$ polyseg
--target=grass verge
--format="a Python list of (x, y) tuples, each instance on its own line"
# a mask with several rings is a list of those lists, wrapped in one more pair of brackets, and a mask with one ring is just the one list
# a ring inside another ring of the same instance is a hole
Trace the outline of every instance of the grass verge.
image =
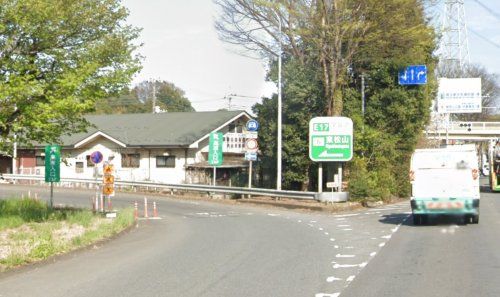
[(88, 210), (69, 208), (60, 208), (50, 209), (45, 202), (31, 199), (9, 199), (0, 201), (0, 272), (25, 264), (46, 259), (54, 255), (60, 254), (83, 247), (112, 236), (132, 225), (134, 221), (133, 209), (125, 209), (120, 211), (115, 219), (106, 219), (100, 214), (95, 214)]

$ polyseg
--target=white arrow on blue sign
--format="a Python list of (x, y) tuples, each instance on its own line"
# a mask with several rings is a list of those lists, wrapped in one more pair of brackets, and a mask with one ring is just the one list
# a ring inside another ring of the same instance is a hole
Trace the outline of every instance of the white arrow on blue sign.
[(400, 85), (419, 85), (426, 84), (427, 82), (427, 70), (426, 65), (411, 65), (400, 71), (398, 77), (398, 81)]

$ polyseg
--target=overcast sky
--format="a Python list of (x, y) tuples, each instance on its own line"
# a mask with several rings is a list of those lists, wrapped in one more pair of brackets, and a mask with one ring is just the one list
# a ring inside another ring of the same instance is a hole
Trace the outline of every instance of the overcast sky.
[[(232, 108), (241, 109), (249, 109), (263, 95), (269, 95), (275, 88), (272, 84), (265, 82), (265, 62), (237, 55), (229, 46), (218, 39), (213, 24), (216, 15), (215, 6), (211, 0), (123, 0), (123, 4), (130, 10), (129, 23), (143, 29), (139, 42), (145, 43), (139, 52), (145, 57), (142, 71), (134, 78), (134, 83), (149, 79), (159, 79), (171, 82), (186, 92), (186, 97), (191, 100), (193, 106), (197, 111), (214, 110), (228, 107), (228, 100), (223, 99), (233, 93), (242, 97), (233, 96)], [(486, 41), (469, 31), (469, 43), (471, 62), (482, 64), (491, 72), (500, 74), (500, 0), (465, 0), (466, 17), (468, 27), (491, 42)], [(482, 7), (479, 3), (489, 7), (489, 11)]]

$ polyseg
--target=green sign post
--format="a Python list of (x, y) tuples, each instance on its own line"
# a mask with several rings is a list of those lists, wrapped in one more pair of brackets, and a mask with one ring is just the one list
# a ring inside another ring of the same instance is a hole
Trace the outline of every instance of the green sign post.
[(51, 209), (53, 206), (53, 182), (60, 182), (60, 158), (61, 154), (60, 150), (60, 146), (56, 145), (49, 145), (45, 147), (45, 182), (51, 182), (50, 201), (49, 205)]
[[(319, 162), (318, 171), (318, 192), (322, 193), (322, 181), (323, 175), (322, 162), (343, 162), (350, 161), (353, 156), (353, 123), (351, 119), (346, 117), (317, 117), (310, 120), (309, 127), (309, 156), (312, 161)], [(338, 168), (339, 193), (342, 188), (342, 166), (340, 165)]]
[(208, 161), (210, 165), (214, 166), (213, 173), (213, 184), (215, 187), (216, 177), (216, 166), (218, 166), (222, 165), (223, 161), (223, 134), (219, 132), (214, 132), (216, 133), (210, 133), (209, 140), (209, 150)]

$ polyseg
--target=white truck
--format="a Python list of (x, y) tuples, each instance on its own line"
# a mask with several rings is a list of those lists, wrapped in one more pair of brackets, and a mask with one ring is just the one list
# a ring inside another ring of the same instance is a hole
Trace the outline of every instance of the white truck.
[(478, 157), (474, 144), (450, 146), (445, 148), (425, 149), (417, 149), (411, 158), (410, 179), (412, 186), (411, 205), (414, 225), (425, 224), (431, 215), (454, 215), (464, 217), (465, 221), (476, 224), (479, 222), (479, 208), (480, 194), (478, 162)]

